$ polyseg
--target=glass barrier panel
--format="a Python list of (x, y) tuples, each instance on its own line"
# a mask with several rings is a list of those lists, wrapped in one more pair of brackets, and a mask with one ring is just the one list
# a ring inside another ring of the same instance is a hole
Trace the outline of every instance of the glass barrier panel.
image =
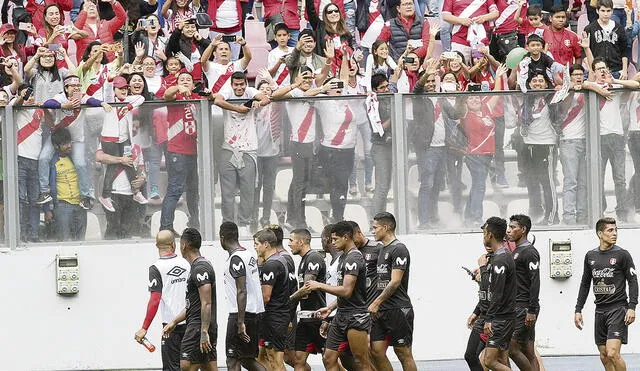
[(137, 238), (153, 238), (159, 229), (182, 230), (188, 226), (199, 227), (197, 147), (198, 103), (140, 104), (135, 102), (128, 107), (115, 103), (110, 110), (102, 107), (88, 107), (77, 110), (47, 110), (24, 107), (14, 107), (14, 121), (19, 129), (37, 118), (42, 135), (42, 146), (31, 145), (18, 134), (18, 160), (21, 220), (20, 238), (23, 242), (84, 241), (115, 240)]
[[(215, 211), (216, 231), (222, 221), (233, 221), (238, 224), (241, 236), (250, 236), (259, 229), (270, 224), (280, 224), (286, 232), (298, 228), (308, 228), (315, 235), (319, 235), (326, 224), (341, 220), (354, 220), (366, 230), (372, 217), (375, 182), (372, 155), (372, 137), (365, 104), (365, 96), (349, 97), (329, 97), (305, 98), (275, 101), (264, 107), (252, 109), (248, 115), (213, 108), (215, 156), (217, 166), (218, 180), (215, 190)], [(387, 204), (386, 195), (380, 197), (382, 208)], [(392, 156), (390, 141), (387, 155)], [(390, 171), (391, 157), (386, 168)], [(387, 183), (392, 182), (388, 172)]]
[(563, 102), (551, 104), (554, 92), (530, 92), (525, 94), (513, 92), (509, 94), (481, 93), (457, 95), (415, 95), (403, 97), (405, 129), (408, 151), (405, 162), (409, 165), (407, 185), (409, 219), (412, 231), (475, 230), (490, 216), (508, 217), (520, 213), (529, 215), (535, 227), (583, 224), (588, 222), (587, 194), (586, 107), (584, 93), (571, 93)]

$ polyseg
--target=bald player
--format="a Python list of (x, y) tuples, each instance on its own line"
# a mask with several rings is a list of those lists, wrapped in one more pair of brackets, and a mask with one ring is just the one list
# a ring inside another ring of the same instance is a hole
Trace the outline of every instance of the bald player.
[[(179, 314), (185, 306), (185, 294), (190, 269), (190, 265), (186, 260), (175, 253), (176, 247), (173, 233), (168, 230), (161, 230), (156, 237), (156, 246), (158, 250), (159, 258), (154, 264), (149, 267), (149, 279), (148, 286), (150, 294), (146, 315), (141, 328), (135, 334), (135, 340), (141, 343), (160, 306), (163, 327)], [(185, 324), (183, 320), (176, 328), (169, 337), (161, 342), (161, 350), (163, 369), (171, 371), (180, 370), (180, 348), (185, 329)]]

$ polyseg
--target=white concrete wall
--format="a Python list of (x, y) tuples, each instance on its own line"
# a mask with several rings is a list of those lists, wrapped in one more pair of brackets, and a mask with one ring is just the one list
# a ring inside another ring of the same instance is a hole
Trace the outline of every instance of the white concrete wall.
[[(134, 332), (140, 327), (145, 313), (147, 300), (147, 268), (158, 256), (153, 244), (124, 244), (115, 242), (110, 245), (60, 247), (56, 246), (42, 247), (0, 255), (0, 317), (2, 324), (0, 331), (0, 370), (159, 368), (161, 363), (159, 350), (151, 354), (133, 340)], [(476, 286), (461, 269), (461, 264), (472, 268), (483, 249), (480, 233), (466, 234), (401, 236), (402, 240), (409, 246), (412, 258), (410, 292), (416, 312), (414, 354), (418, 360), (462, 358), (469, 333), (464, 324), (476, 302)], [(585, 311), (585, 329), (579, 332), (573, 325), (573, 312), (581, 274), (584, 253), (597, 245), (596, 233), (590, 231), (535, 232), (542, 259), (541, 312), (537, 327), (537, 337), (542, 355), (595, 354), (593, 342), (593, 295), (589, 297)], [(81, 273), (80, 293), (73, 297), (60, 297), (55, 292), (55, 258), (57, 254), (78, 253)], [(557, 240), (572, 239), (574, 252), (574, 277), (559, 282), (549, 278), (548, 238)], [(222, 267), (226, 254), (215, 241), (202, 249), (204, 255), (215, 264), (218, 288), (222, 287)], [(224, 365), (224, 335), (226, 327), (225, 301), (223, 291), (218, 289), (218, 355)], [(639, 263), (640, 257), (633, 243), (640, 238), (639, 230), (621, 230), (619, 244), (628, 249)], [(634, 324), (630, 330), (630, 345), (623, 347), (623, 352), (640, 352), (640, 324)], [(159, 347), (160, 319), (158, 314), (147, 336)], [(310, 362), (320, 363), (318, 357), (311, 357)], [(315, 248), (320, 241), (314, 240)]]

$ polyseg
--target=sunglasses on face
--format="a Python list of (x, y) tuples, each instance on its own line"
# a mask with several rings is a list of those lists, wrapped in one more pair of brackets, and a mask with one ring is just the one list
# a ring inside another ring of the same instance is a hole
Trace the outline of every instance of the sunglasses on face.
[(328, 15), (329, 14), (339, 13), (339, 10), (337, 9), (333, 9), (331, 10), (327, 10), (326, 14)]

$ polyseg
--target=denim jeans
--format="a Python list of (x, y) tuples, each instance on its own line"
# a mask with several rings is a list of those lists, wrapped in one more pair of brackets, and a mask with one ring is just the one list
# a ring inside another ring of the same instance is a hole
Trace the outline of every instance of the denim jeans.
[(356, 0), (353, 0), (347, 3), (344, 3), (345, 19), (345, 23), (350, 34), (355, 37), (357, 31), (356, 28)]
[(372, 203), (371, 215), (374, 216), (378, 213), (386, 211), (386, 206), (388, 194), (390, 188), (393, 170), (393, 152), (391, 142), (387, 145), (379, 144), (372, 144), (371, 152), (375, 170), (375, 188)]
[(483, 202), (486, 190), (486, 181), (490, 164), (493, 157), (492, 155), (466, 155), (465, 161), (470, 173), (472, 182), (465, 210), (465, 222), (482, 223), (483, 219)]
[(280, 156), (259, 157), (257, 159), (257, 184), (254, 197), (253, 219), (257, 221), (260, 199), (260, 191), (262, 190), (262, 219), (266, 221), (270, 220), (273, 199), (275, 187), (275, 183)]
[(83, 209), (78, 205), (71, 204), (65, 201), (59, 200), (56, 204), (53, 212), (58, 230), (58, 237), (60, 241), (74, 240), (75, 241), (84, 240), (86, 232), (87, 220), (87, 211)]
[(313, 143), (305, 143), (291, 142), (292, 178), (288, 194), (287, 217), (287, 222), (296, 228), (306, 228), (305, 205), (305, 201), (307, 190), (311, 177), (312, 165), (314, 153), (313, 152)]
[(454, 212), (462, 215), (462, 191), (463, 185), (461, 180), (464, 160), (464, 153), (453, 148), (447, 148), (446, 159), (447, 182), (451, 196), (453, 208)]
[(563, 173), (563, 220), (565, 224), (582, 224), (587, 222), (587, 184), (586, 143), (585, 139), (572, 139), (568, 140), (561, 140), (559, 145), (560, 157)]
[(520, 153), (523, 157), (524, 174), (526, 181), (529, 200), (529, 215), (533, 218), (543, 215), (546, 223), (551, 224), (557, 221), (557, 196), (555, 183), (554, 162), (554, 158), (555, 149), (553, 145), (533, 144), (525, 144), (525, 149)]
[[(71, 158), (77, 173), (81, 197), (85, 197), (94, 198), (94, 189), (93, 184), (90, 180), (86, 158), (85, 142), (72, 142), (72, 149)], [(40, 190), (41, 193), (50, 192), (50, 186), (49, 182), (50, 172), (50, 164), (54, 154), (54, 148), (53, 148), (50, 137), (43, 142), (43, 145), (38, 162), (38, 166)]]
[[(617, 204), (615, 209), (618, 217), (624, 221), (627, 217), (626, 192), (625, 165), (625, 141), (623, 136), (616, 134), (609, 134), (600, 136), (601, 174), (602, 182), (604, 191), (604, 175), (608, 161), (611, 163), (612, 174), (615, 188), (616, 202)], [(602, 198), (603, 206), (603, 210), (606, 210), (606, 201), (604, 193)]]
[(152, 144), (149, 148), (143, 149), (143, 154), (145, 161), (145, 168), (147, 171), (147, 182), (150, 188), (158, 187), (159, 183), (159, 176), (161, 163), (163, 154), (167, 156), (166, 146), (166, 142), (159, 144)]
[[(364, 123), (357, 125), (358, 130), (360, 134), (360, 139), (362, 140), (364, 156), (365, 165), (364, 166), (364, 174), (365, 186), (370, 186), (372, 181), (373, 166), (373, 162), (371, 152), (372, 148), (371, 135), (371, 128), (368, 122), (364, 122)], [(349, 183), (351, 186), (355, 186), (357, 182), (357, 166), (354, 162), (354, 168), (349, 178)]]
[[(256, 181), (256, 173), (257, 169), (255, 160), (248, 154), (243, 154), (244, 167), (241, 169), (236, 168), (230, 161), (233, 153), (229, 150), (223, 149), (220, 152), (220, 159), (218, 162), (218, 169), (220, 178), (221, 200), (222, 205), (221, 210), (223, 222), (229, 221), (235, 222), (240, 226), (246, 226), (251, 223), (252, 215), (252, 209), (254, 206), (254, 200)], [(237, 222), (234, 217), (235, 197), (238, 188), (240, 192), (240, 203), (238, 209)]]
[(186, 201), (189, 214), (188, 227), (199, 228), (199, 185), (197, 159), (197, 155), (187, 155), (170, 152), (168, 151), (166, 161), (166, 169), (168, 178), (167, 191), (163, 201), (161, 211), (160, 230), (173, 229), (174, 216), (177, 203), (183, 193), (186, 193)]
[(354, 148), (340, 149), (325, 146), (321, 146), (319, 151), (320, 161), (331, 186), (330, 194), (330, 198), (332, 209), (332, 220), (336, 222), (344, 220), (344, 212), (347, 202), (348, 178), (351, 173), (353, 166)]
[(436, 222), (438, 219), (437, 210), (439, 194), (445, 171), (445, 164), (446, 147), (429, 147), (425, 150), (421, 151), (417, 151), (417, 159), (419, 172), (420, 184), (418, 195), (418, 219), (421, 226), (425, 226), (431, 222)]
[(38, 160), (18, 156), (18, 184), (20, 207), (20, 235), (23, 242), (28, 238), (34, 239), (38, 238), (40, 214), (39, 206), (36, 204), (39, 194), (38, 171)]
[(634, 173), (630, 180), (629, 187), (629, 195), (633, 195), (633, 199), (629, 201), (632, 202), (634, 206), (636, 211), (640, 211), (640, 131), (629, 131), (628, 138), (628, 146), (630, 154), (631, 155), (634, 167)]
[[(452, 25), (449, 23), (441, 19), (440, 38), (442, 47), (442, 51), (451, 51), (452, 35), (451, 36), (452, 29)], [(433, 58), (437, 57), (439, 56), (433, 56), (435, 57)]]

